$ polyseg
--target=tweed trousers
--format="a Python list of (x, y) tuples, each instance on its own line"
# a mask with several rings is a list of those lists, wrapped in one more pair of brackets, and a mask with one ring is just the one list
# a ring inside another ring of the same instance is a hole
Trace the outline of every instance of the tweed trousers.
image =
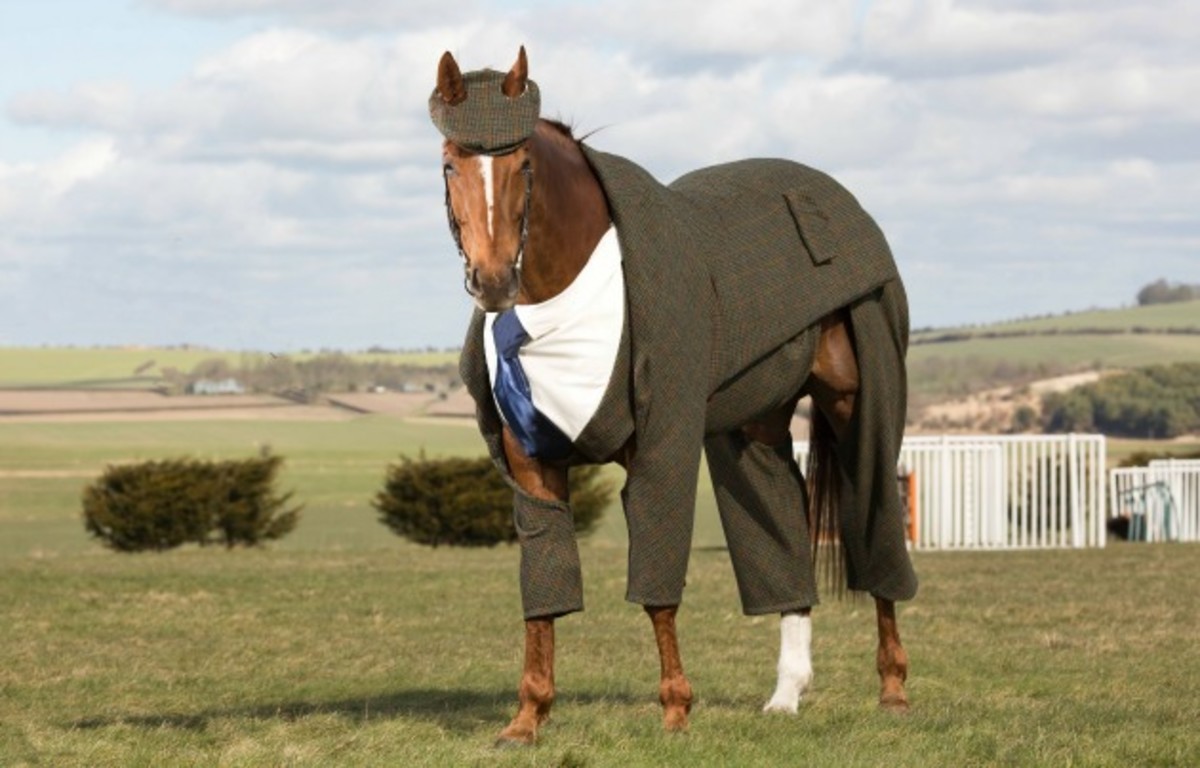
[[(583, 432), (603, 436), (580, 448), (576, 461), (602, 461), (632, 434), (637, 442), (621, 496), (630, 533), (627, 600), (647, 606), (679, 604), (685, 583), (702, 446), (706, 451), (745, 612), (764, 613), (809, 606), (817, 602), (806, 525), (804, 484), (789, 445), (765, 446), (745, 440), (739, 427), (791, 400), (808, 376), (817, 340), (815, 325), (827, 313), (849, 306), (864, 382), (849, 439), (838, 447), (843, 473), (842, 531), (849, 559), (849, 587), (896, 600), (909, 599), (917, 590), (903, 535), (903, 515), (893, 475), (904, 423), (904, 357), (908, 330), (903, 291), (883, 234), (847, 191), (821, 172), (786, 161), (747, 161), (691, 173), (666, 188), (629, 160), (583, 148), (605, 190), (623, 254), (628, 312), (620, 359), (599, 414)], [(516, 486), (508, 472), (482, 350), (482, 313), (475, 313), (463, 348), (461, 376), (476, 400), (479, 426), (493, 458), (514, 489), (514, 513), (522, 552), (521, 575), (523, 610), (527, 617), (558, 615), (582, 609), (582, 582), (569, 505), (533, 499)]]

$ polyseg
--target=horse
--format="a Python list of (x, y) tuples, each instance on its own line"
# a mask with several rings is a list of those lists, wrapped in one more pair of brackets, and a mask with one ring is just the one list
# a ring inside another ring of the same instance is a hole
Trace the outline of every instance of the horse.
[[(749, 161), (692, 173), (664, 188), (631, 162), (593, 149), (561, 123), (540, 118), (540, 96), (523, 46), (506, 74), (485, 69), (464, 75), (450, 51), (441, 56), (429, 104), (432, 118), (445, 137), (442, 155), (448, 223), (464, 269), (464, 287), (476, 305), (460, 362), (491, 456), (512, 487), (520, 543), (525, 652), (516, 714), (499, 735), (498, 743), (534, 744), (554, 701), (555, 620), (583, 608), (567, 483), (571, 465), (616, 461), (627, 470), (623, 499), (630, 531), (630, 600), (643, 606), (652, 626), (660, 659), (659, 697), (666, 731), (686, 731), (694, 694), (682, 664), (676, 621), (687, 558), (701, 445), (705, 447), (745, 612), (781, 615), (777, 683), (763, 711), (795, 713), (812, 680), (811, 609), (816, 600), (813, 554), (829, 537), (839, 538), (848, 588), (872, 592), (876, 613), (881, 708), (906, 712), (908, 658), (900, 638), (894, 603), (915, 594), (894, 475), (904, 417), (907, 310), (903, 289), (881, 233), (848, 193), (823, 173), (783, 161)], [(602, 366), (591, 402), (599, 414), (581, 430), (549, 426), (560, 446), (546, 449), (494, 387), (510, 374), (522, 380), (526, 396), (536, 397), (539, 384), (533, 372), (512, 374), (527, 349), (501, 351), (500, 318), (557, 307), (569, 321), (591, 310), (573, 308), (585, 282), (617, 290), (617, 315), (560, 370), (597, 368), (585, 357), (603, 345)], [(799, 398), (813, 398), (811, 448), (806, 481), (792, 454), (789, 426)]]

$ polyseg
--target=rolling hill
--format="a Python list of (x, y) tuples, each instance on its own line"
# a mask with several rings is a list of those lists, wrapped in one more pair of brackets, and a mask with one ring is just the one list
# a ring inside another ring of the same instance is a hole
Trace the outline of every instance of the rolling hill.
[(1086, 371), (1099, 371), (1200, 360), (1200, 301), (1073, 313), (1058, 316), (1018, 320), (983, 326), (923, 330), (913, 333), (908, 358), (911, 390), (926, 402), (1009, 385), (1023, 385), (1041, 379)]

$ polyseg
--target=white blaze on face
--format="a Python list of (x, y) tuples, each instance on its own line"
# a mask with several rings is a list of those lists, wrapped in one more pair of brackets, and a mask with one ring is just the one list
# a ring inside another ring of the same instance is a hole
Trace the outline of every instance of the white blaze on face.
[(811, 617), (797, 614), (787, 614), (781, 617), (780, 630), (781, 644), (778, 665), (778, 678), (775, 692), (764, 708), (764, 712), (777, 712), (796, 713), (801, 699), (811, 682), (813, 674), (811, 658)]
[(489, 237), (494, 239), (494, 196), (493, 157), (485, 155), (479, 155), (478, 157), (485, 195), (487, 214), (487, 226)]

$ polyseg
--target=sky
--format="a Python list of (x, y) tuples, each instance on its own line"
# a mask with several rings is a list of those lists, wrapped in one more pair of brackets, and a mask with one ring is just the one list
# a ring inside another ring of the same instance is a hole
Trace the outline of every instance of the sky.
[(914, 327), (941, 327), (1132, 303), (1139, 287), (1159, 278), (1200, 284), (1200, 5), (1192, 0), (744, 0), (736, 3), (699, 0), (515, 0), (0, 0), (0, 345), (198, 345), (263, 350), (458, 347), (471, 309), (443, 211), (439, 135), (428, 120), (427, 104), (442, 51), (450, 50), (465, 70), (509, 67), (523, 43), (546, 116), (566, 120), (596, 148), (627, 156), (665, 182), (695, 168), (745, 157), (787, 157), (831, 173), (854, 193), (887, 235), (908, 291)]

